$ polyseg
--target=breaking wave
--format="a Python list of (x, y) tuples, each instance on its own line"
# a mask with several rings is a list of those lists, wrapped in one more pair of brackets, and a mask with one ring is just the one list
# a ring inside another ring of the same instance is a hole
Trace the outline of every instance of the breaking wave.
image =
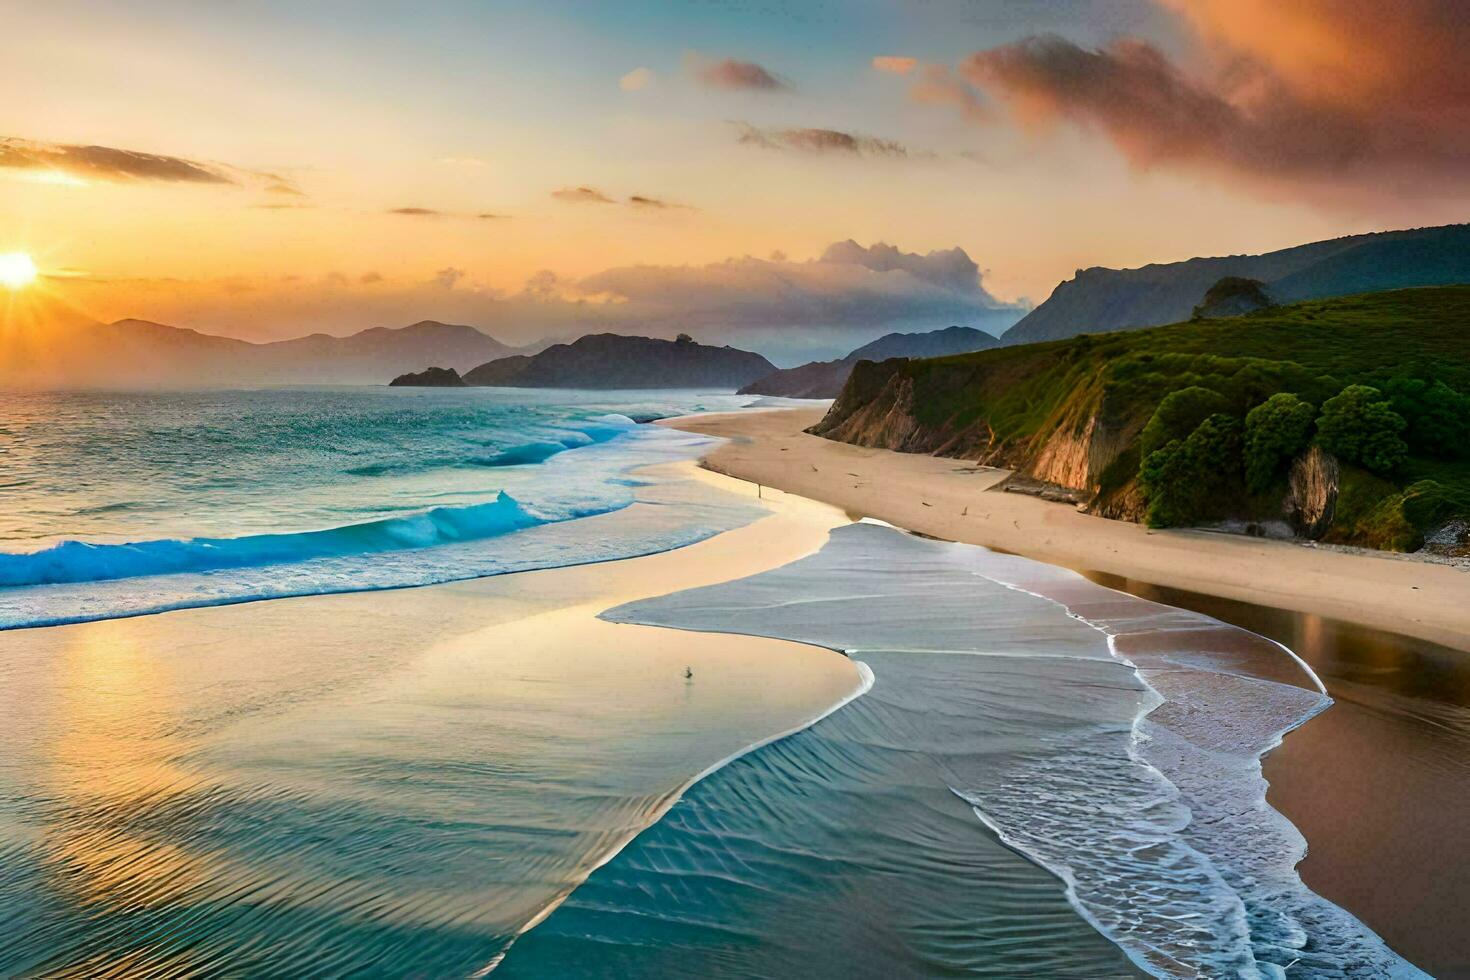
[(312, 531), (223, 538), (166, 539), (120, 544), (96, 544), (69, 540), (43, 550), (25, 554), (0, 554), (0, 587), (105, 581), (125, 578), (250, 567), (340, 556), (429, 547), (454, 542), (477, 540), (546, 523), (526, 511), (514, 498), (503, 492), (490, 502), (473, 506), (436, 508), (417, 514)]

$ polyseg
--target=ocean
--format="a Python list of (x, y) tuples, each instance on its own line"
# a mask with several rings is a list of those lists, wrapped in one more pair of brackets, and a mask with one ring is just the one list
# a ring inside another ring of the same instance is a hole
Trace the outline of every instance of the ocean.
[(625, 534), (581, 540), (554, 526), (629, 507), (639, 482), (633, 469), (697, 456), (706, 439), (639, 423), (664, 416), (747, 407), (759, 398), (692, 392), (565, 392), (388, 388), (384, 387), (128, 393), (0, 393), (0, 628), (56, 624), (276, 597), (411, 586), (629, 556), (684, 545), (749, 519), (749, 513), (668, 508), (656, 521), (630, 520)]
[(582, 565), (596, 584), (601, 561), (666, 552), (748, 526), (764, 513), (748, 495), (697, 483), (659, 465), (694, 458), (707, 440), (638, 421), (666, 414), (751, 407), (752, 399), (710, 394), (305, 389), (206, 393), (4, 395), (0, 405), (0, 715), (0, 975), (109, 976), (1066, 976), (1421, 977), (1353, 915), (1310, 892), (1295, 874), (1307, 842), (1266, 800), (1260, 756), (1331, 704), (1314, 672), (1283, 646), (1205, 616), (1127, 596), (1026, 558), (919, 538), (876, 523), (841, 524), (815, 553), (755, 575), (691, 589), (681, 582), (617, 603), (534, 573)]

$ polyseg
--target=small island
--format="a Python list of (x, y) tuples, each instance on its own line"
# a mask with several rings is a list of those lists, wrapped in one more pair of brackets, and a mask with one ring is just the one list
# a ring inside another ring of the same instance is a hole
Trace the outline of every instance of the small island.
[(465, 387), (466, 384), (457, 371), (451, 368), (430, 367), (421, 372), (399, 375), (390, 382), (388, 386), (407, 387)]
[(777, 370), (760, 354), (731, 347), (700, 344), (684, 333), (672, 340), (605, 333), (585, 335), (572, 343), (553, 345), (534, 355), (511, 355), (482, 364), (466, 373), (464, 382), (470, 386), (539, 387), (605, 389), (700, 388), (738, 389)]

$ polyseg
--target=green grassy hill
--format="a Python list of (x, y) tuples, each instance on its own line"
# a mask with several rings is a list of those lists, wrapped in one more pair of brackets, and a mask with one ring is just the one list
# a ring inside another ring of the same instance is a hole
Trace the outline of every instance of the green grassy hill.
[[(1370, 547), (1412, 549), (1450, 517), (1470, 516), (1470, 286), (1448, 286), (1373, 293), (1276, 307), (1228, 320), (1199, 321), (923, 360), (861, 363), (815, 433), (858, 444), (978, 459), (1012, 467), (1031, 477), (1084, 491), (1094, 513), (1167, 525), (1237, 518), (1255, 521), (1292, 519), (1302, 533)], [(1300, 511), (1327, 506), (1314, 523)]]

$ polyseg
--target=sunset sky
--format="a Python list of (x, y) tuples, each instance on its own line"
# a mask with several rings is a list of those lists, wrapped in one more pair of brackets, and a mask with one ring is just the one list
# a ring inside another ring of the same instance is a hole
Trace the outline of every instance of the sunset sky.
[(987, 325), (1002, 310), (1041, 300), (1075, 269), (1264, 250), (1348, 233), (1465, 220), (1470, 211), (1470, 76), (1460, 64), (1470, 46), (1470, 8), (1456, 0), (908, 0), (419, 2), (51, 2), (10, 5), (0, 40), (0, 252), (33, 255), (45, 288), (99, 320), (140, 317), (257, 340), (433, 319), (472, 323), (512, 343), (599, 326), (664, 333), (686, 324), (711, 339), (777, 331), (776, 347), (817, 350), (891, 326)]

